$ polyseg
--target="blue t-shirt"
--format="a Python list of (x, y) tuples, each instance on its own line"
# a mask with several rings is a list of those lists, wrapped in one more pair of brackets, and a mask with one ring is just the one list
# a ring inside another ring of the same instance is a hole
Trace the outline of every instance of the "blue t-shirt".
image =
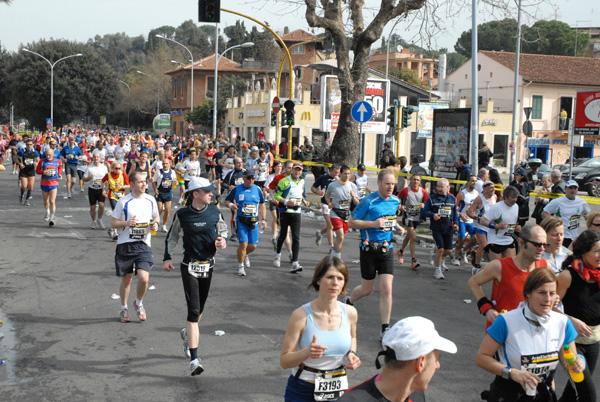
[(67, 143), (62, 149), (60, 153), (60, 156), (66, 159), (68, 165), (77, 165), (78, 163), (78, 159), (76, 159), (76, 156), (80, 156), (79, 157), (83, 156), (81, 149), (76, 145), (75, 146), (71, 148)]
[(258, 204), (264, 204), (265, 200), (262, 191), (254, 184), (248, 188), (243, 184), (240, 184), (231, 191), (226, 198), (226, 201), (238, 203), (237, 216), (252, 217), (256, 217), (258, 214)]
[(368, 239), (371, 242), (382, 242), (387, 241), (390, 248), (394, 247), (390, 240), (393, 238), (393, 231), (396, 225), (397, 212), (400, 204), (400, 199), (392, 194), (389, 199), (385, 200), (381, 198), (378, 192), (373, 192), (362, 198), (362, 199), (351, 215), (355, 219), (367, 221), (374, 221), (382, 217), (386, 218), (386, 224), (384, 228), (375, 228), (361, 229), (361, 239), (364, 240)]

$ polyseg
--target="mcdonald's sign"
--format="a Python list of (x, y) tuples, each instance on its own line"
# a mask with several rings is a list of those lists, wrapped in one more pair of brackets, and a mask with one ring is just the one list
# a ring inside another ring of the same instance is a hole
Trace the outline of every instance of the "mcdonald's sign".
[(311, 112), (309, 111), (304, 111), (301, 116), (301, 120), (311, 120)]

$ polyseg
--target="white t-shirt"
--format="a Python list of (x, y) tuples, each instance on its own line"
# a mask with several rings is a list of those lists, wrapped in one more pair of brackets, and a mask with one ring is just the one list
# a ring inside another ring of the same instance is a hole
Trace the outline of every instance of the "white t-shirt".
[[(461, 190), (461, 192), (463, 195), (462, 207), (458, 212), (462, 213), (463, 215), (467, 215), (466, 212), (471, 206), (472, 204), (478, 196), (479, 194), (475, 189), (471, 192), (469, 192), (466, 188)], [(462, 221), (462, 219), (459, 221), (466, 223), (473, 223), (473, 219), (469, 217), (466, 221)]]
[(490, 209), (484, 213), (483, 217), (490, 221), (499, 221), (495, 223), (503, 222), (507, 223), (507, 229), (496, 229), (488, 228), (488, 238), (487, 240), (488, 244), (509, 245), (514, 242), (512, 234), (514, 234), (518, 218), (518, 207), (516, 203), (511, 207), (508, 207), (504, 201), (497, 203), (490, 207)]
[(119, 220), (126, 221), (135, 216), (137, 220), (137, 224), (135, 228), (128, 227), (121, 229), (117, 244), (121, 244), (129, 242), (143, 241), (149, 246), (151, 246), (151, 236), (149, 223), (152, 218), (159, 216), (157, 205), (155, 198), (147, 194), (142, 194), (141, 198), (133, 198), (132, 194), (128, 194), (119, 200), (113, 212), (112, 217)]
[(161, 160), (160, 159), (156, 159), (151, 165), (151, 170), (153, 170), (157, 171), (161, 169), (163, 169), (163, 164)]
[(563, 220), (564, 226), (565, 238), (569, 239), (573, 239), (577, 237), (581, 218), (590, 212), (590, 208), (586, 201), (581, 198), (576, 196), (573, 200), (568, 199), (566, 195), (552, 200), (542, 210)]
[(183, 162), (181, 167), (185, 172), (183, 177), (185, 181), (191, 180), (194, 177), (199, 176), (201, 172), (200, 167), (200, 161), (195, 161), (187, 160)]
[(97, 190), (102, 188), (102, 180), (108, 172), (106, 165), (102, 164), (98, 166), (93, 164), (88, 166), (85, 177), (94, 177), (89, 183), (88, 187)]
[(87, 170), (89, 162), (89, 157), (85, 154), (83, 154), (80, 158), (78, 162), (77, 169), (78, 171), (82, 171), (84, 172)]
[(104, 146), (104, 150), (106, 151), (106, 160), (110, 162), (114, 161), (116, 157), (115, 155), (116, 147), (115, 145), (109, 145), (111, 144)]
[(103, 150), (98, 149), (94, 149), (92, 152), (92, 158), (95, 154), (99, 153), (101, 156), (101, 161), (102, 161), (106, 160), (106, 156), (107, 152), (105, 148), (101, 149)]

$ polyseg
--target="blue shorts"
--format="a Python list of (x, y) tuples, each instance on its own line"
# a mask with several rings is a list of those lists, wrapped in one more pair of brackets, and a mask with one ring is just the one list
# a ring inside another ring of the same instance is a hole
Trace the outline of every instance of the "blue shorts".
[(286, 388), (284, 398), (284, 402), (314, 402), (314, 390), (315, 384), (299, 379), (295, 379), (293, 375), (290, 375)]
[(237, 231), (237, 235), (240, 243), (247, 243), (253, 245), (258, 245), (259, 231), (258, 226), (261, 222), (257, 222), (253, 230), (244, 224), (240, 222), (239, 218), (236, 215)]
[(458, 238), (462, 239), (466, 237), (466, 232), (470, 233), (468, 234), (472, 236), (473, 236), (474, 232), (474, 227), (472, 221), (471, 223), (467, 223), (462, 221), (459, 221), (459, 225)]
[(157, 196), (155, 197), (157, 202), (161, 202), (162, 203), (166, 202), (170, 202), (173, 200), (173, 196), (171, 192), (167, 193), (163, 193), (159, 192)]
[(451, 229), (445, 232), (435, 231), (431, 232), (433, 238), (437, 249), (452, 250), (453, 248), (453, 232)]
[(483, 230), (484, 229), (474, 228), (474, 232), (477, 234), (481, 234), (487, 236), (487, 231)]
[(41, 190), (44, 192), (49, 192), (49, 191), (54, 189), (58, 189), (59, 186), (58, 185), (50, 186), (41, 185)]

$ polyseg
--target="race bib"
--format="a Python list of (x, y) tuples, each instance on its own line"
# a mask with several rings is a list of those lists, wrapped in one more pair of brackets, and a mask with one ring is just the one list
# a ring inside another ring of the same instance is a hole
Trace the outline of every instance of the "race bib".
[(197, 278), (207, 278), (209, 274), (211, 267), (210, 261), (196, 261), (192, 262), (189, 262), (188, 267), (188, 273), (193, 276)]
[(24, 164), (27, 166), (30, 166), (34, 164), (34, 159), (33, 159), (28, 158), (24, 160)]
[(126, 194), (122, 191), (112, 191), (112, 194), (116, 200), (118, 200), (124, 196)]
[(382, 233), (383, 232), (388, 232), (393, 230), (395, 226), (397, 217), (396, 215), (386, 215), (382, 217), (385, 219), (383, 228), (381, 228)]
[(367, 192), (366, 188), (359, 188), (358, 191), (359, 198), (363, 198), (366, 194), (367, 196)]
[(412, 205), (407, 211), (409, 218), (413, 218), (411, 220), (420, 216), (421, 209), (420, 206), (416, 205)]
[(339, 202), (339, 204), (338, 208), (342, 210), (349, 210), (350, 206), (350, 201), (348, 200), (343, 200)]
[(505, 236), (511, 236), (515, 233), (516, 227), (516, 223), (514, 224), (508, 224), (506, 229)]
[(570, 217), (568, 224), (567, 229), (571, 230), (575, 230), (576, 229), (579, 227), (580, 215), (574, 215)]
[(525, 370), (538, 376), (542, 381), (546, 379), (551, 372), (556, 369), (559, 359), (557, 351), (540, 354), (521, 356), (521, 370)]
[(298, 198), (293, 198), (289, 200), (293, 201), (295, 206), (300, 206), (302, 201), (302, 199)]
[(241, 178), (236, 178), (234, 182), (236, 186), (242, 184), (243, 182), (243, 177), (239, 177)]
[(108, 153), (107, 155), (107, 159), (112, 160), (115, 158), (115, 154), (113, 153)]
[(92, 187), (96, 189), (100, 189), (102, 186), (102, 179), (94, 179), (93, 184), (92, 182)]
[(74, 159), (74, 155), (72, 154), (68, 154), (67, 157), (67, 159), (71, 160)]
[(187, 172), (188, 176), (192, 176), (193, 177), (197, 176), (196, 171), (196, 169), (191, 169), (187, 170)]
[(242, 208), (242, 214), (246, 216), (256, 216), (257, 212), (257, 205), (255, 204), (244, 204)]
[(49, 177), (54, 177), (56, 174), (56, 168), (54, 167), (47, 167), (46, 169), (46, 173), (45, 175)]
[(260, 167), (260, 171), (263, 172), (267, 172), (268, 166), (267, 164), (261, 164)]
[(317, 401), (332, 401), (341, 397), (348, 388), (348, 382), (345, 368), (340, 368), (342, 369), (331, 370), (324, 373), (317, 373), (315, 376), (314, 399)]
[(171, 189), (172, 187), (172, 180), (168, 179), (170, 180), (163, 180), (161, 184), (161, 187), (165, 189)]
[(450, 218), (452, 214), (452, 207), (447, 206), (443, 206), (439, 208), (438, 212), (441, 217)]
[(129, 230), (129, 237), (132, 239), (136, 239), (140, 240), (145, 238), (148, 232), (149, 225), (150, 224), (146, 222), (144, 223), (137, 223), (134, 227), (130, 227)]

